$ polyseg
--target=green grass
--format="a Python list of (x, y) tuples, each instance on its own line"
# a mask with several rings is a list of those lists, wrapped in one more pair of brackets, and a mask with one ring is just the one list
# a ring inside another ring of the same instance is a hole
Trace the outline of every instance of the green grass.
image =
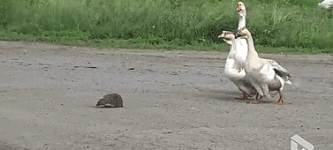
[[(7, 40), (43, 41), (71, 45), (130, 48), (171, 49), (214, 50), (228, 51), (228, 46), (216, 37), (224, 30), (237, 30), (238, 16), (235, 10), (237, 1), (209, 0), (204, 1), (200, 0), (0, 0), (0, 40)], [(333, 15), (331, 10), (325, 10), (317, 8), (318, 0), (279, 0), (275, 1), (261, 0), (244, 1), (247, 7), (247, 25), (252, 34), (258, 50), (262, 52), (309, 53), (333, 53)]]

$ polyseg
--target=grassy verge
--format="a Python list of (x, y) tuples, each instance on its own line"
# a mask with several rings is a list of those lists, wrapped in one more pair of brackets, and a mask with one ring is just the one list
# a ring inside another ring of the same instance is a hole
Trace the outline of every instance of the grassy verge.
[[(0, 4), (0, 40), (7, 40), (43, 41), (71, 45), (102, 47), (165, 49), (183, 49), (228, 51), (228, 46), (216, 37), (224, 30), (233, 30), (237, 29), (238, 16), (234, 9), (238, 1), (206, 0), (208, 1), (194, 0), (73, 0), (2, 0)], [(331, 11), (317, 8), (317, 0), (279, 0), (275, 1), (261, 0), (244, 1), (247, 7), (247, 26), (252, 33), (259, 52), (310, 53), (333, 53), (333, 30), (333, 15)]]
[[(152, 49), (175, 50), (184, 50), (207, 51), (215, 51), (228, 52), (230, 48), (229, 45), (225, 44), (222, 40), (220, 42), (212, 44), (208, 46), (199, 42), (197, 45), (186, 45), (180, 46), (170, 42), (169, 43), (164, 41), (158, 44), (153, 44), (146, 40), (138, 39), (123, 40), (119, 39), (91, 39), (83, 40), (79, 38), (75, 37), (61, 37), (57, 38), (51, 37), (44, 37), (26, 34), (18, 34), (14, 32), (8, 33), (0, 32), (0, 40), (5, 41), (16, 41), (39, 42), (43, 42), (48, 43), (65, 45), (72, 46), (82, 46), (102, 48), (117, 48), (140, 49)], [(333, 48), (320, 49), (314, 48), (306, 48), (298, 47), (294, 48), (282, 47), (275, 47), (259, 45), (256, 45), (256, 50), (261, 53), (271, 53), (282, 54), (280, 53), (289, 54), (310, 54), (329, 53), (333, 53)]]

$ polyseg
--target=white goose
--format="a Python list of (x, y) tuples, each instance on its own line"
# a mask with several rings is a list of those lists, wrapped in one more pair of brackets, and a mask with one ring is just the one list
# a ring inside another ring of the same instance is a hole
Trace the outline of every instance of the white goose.
[(243, 92), (243, 97), (240, 99), (246, 99), (248, 95), (254, 95), (256, 94), (256, 90), (255, 89), (251, 84), (250, 82), (245, 80), (244, 78), (246, 74), (243, 66), (244, 62), (240, 61), (237, 61), (236, 54), (237, 53), (236, 49), (235, 36), (233, 32), (227, 31), (223, 31), (221, 35), (218, 36), (218, 38), (221, 38), (227, 43), (231, 46), (226, 62), (224, 72), (227, 77), (239, 88), (239, 90)]
[(245, 66), (246, 78), (250, 80), (251, 84), (255, 87), (256, 91), (258, 92), (253, 102), (254, 103), (259, 103), (258, 99), (263, 96), (265, 96), (270, 99), (271, 99), (270, 91), (278, 91), (280, 96), (278, 102), (280, 104), (284, 104), (284, 100), (281, 92), (283, 89), (285, 83), (292, 84), (289, 78), (291, 77), (287, 70), (281, 66), (275, 61), (270, 59), (264, 59), (259, 57), (254, 47), (252, 36), (248, 29), (245, 27), (238, 31), (237, 36), (241, 36), (241, 37), (246, 39), (248, 43), (248, 54), (245, 62)]
[[(245, 39), (239, 38), (238, 37), (235, 41), (236, 45), (236, 53), (235, 53), (237, 61), (238, 61), (243, 64), (244, 64), (247, 56), (248, 50), (248, 45)], [(246, 8), (244, 3), (242, 2), (238, 2), (236, 9), (238, 13), (239, 17), (239, 21), (237, 30), (239, 30), (244, 27), (246, 27)]]
[[(248, 98), (248, 96), (251, 96), (256, 94), (255, 87), (251, 86), (250, 82), (245, 80), (245, 78), (244, 78), (246, 74), (244, 69), (244, 65), (248, 51), (248, 48), (246, 40), (241, 38), (235, 39), (234, 35), (232, 35), (232, 33), (228, 31), (224, 31), (219, 37), (220, 38), (222, 37), (224, 41), (226, 41), (231, 47), (228, 57), (226, 61), (224, 72), (227, 77), (239, 88), (239, 90), (243, 92), (243, 97), (240, 99), (244, 100)], [(246, 10), (245, 6), (243, 2), (238, 2), (236, 9), (239, 15), (239, 18), (238, 29), (245, 27), (246, 23)], [(223, 37), (228, 37), (228, 41), (226, 38)]]
[(333, 0), (325, 0), (318, 4), (319, 7), (324, 7), (322, 8), (329, 9), (331, 7), (333, 7)]

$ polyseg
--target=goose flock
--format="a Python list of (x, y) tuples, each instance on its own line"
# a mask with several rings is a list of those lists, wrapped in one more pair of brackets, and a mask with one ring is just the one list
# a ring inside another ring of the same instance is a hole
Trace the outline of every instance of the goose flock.
[(224, 73), (238, 88), (242, 93), (242, 100), (248, 99), (248, 97), (254, 96), (252, 103), (257, 104), (259, 103), (259, 99), (263, 97), (267, 97), (268, 99), (272, 99), (271, 93), (277, 92), (279, 95), (278, 104), (284, 104), (284, 99), (281, 92), (283, 89), (285, 84), (292, 84), (289, 78), (291, 77), (288, 71), (276, 62), (276, 61), (269, 59), (260, 58), (256, 50), (255, 49), (251, 33), (246, 27), (246, 8), (244, 2), (238, 2), (236, 9), (239, 15), (239, 21), (238, 28), (236, 33), (229, 31), (222, 31), (222, 34), (217, 37), (222, 39), (230, 45), (230, 50), (226, 61)]

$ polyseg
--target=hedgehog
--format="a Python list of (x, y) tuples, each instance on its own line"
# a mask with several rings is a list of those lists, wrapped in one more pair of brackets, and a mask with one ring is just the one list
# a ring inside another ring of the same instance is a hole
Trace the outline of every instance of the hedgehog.
[(110, 108), (119, 107), (123, 107), (123, 101), (121, 95), (120, 95), (117, 93), (112, 93), (110, 94), (104, 95), (103, 98), (99, 99), (99, 100), (96, 105), (97, 106), (112, 107)]

